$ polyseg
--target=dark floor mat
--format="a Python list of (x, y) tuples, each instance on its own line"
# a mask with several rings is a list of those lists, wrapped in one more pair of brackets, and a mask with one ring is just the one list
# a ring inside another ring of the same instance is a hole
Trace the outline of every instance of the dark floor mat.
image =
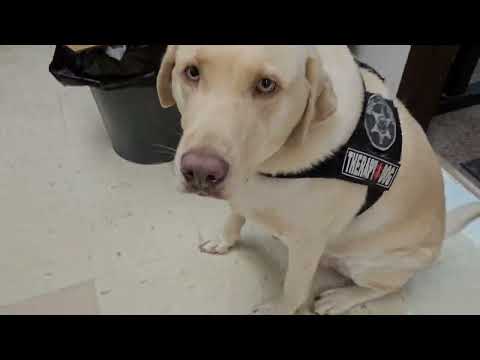
[(474, 160), (462, 163), (461, 166), (470, 174), (479, 181), (480, 181), (480, 159), (475, 159), (477, 160)]

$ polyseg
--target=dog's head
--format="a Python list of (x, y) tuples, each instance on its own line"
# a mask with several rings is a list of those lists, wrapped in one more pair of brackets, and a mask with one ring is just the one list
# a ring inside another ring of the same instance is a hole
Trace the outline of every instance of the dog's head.
[(336, 110), (336, 99), (329, 79), (315, 50), (306, 46), (187, 46), (169, 45), (158, 76), (157, 86), (161, 104), (165, 107), (177, 105), (182, 117), (181, 122), (184, 133), (178, 148), (175, 160), (176, 171), (185, 191), (225, 199), (267, 160), (284, 146), (300, 146), (312, 126), (326, 118)]

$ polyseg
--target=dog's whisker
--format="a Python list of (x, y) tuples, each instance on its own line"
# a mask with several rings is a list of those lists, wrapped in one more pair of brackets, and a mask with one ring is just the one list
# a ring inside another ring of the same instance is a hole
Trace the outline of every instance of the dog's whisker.
[(167, 156), (171, 159), (170, 162), (175, 156), (175, 154), (171, 153), (172, 152), (160, 151), (153, 151), (153, 153), (161, 155)]
[(175, 153), (177, 152), (170, 149), (158, 148), (157, 149), (153, 149), (153, 151), (158, 152), (162, 152)]
[(172, 151), (176, 153), (177, 149), (174, 148), (166, 145), (160, 144), (152, 144), (153, 147), (156, 147), (166, 149)]
[(175, 156), (177, 152), (175, 149), (165, 146), (156, 144), (158, 145), (153, 145), (154, 148), (157, 147), (155, 148), (157, 149), (153, 149), (153, 152), (161, 154), (165, 154)]

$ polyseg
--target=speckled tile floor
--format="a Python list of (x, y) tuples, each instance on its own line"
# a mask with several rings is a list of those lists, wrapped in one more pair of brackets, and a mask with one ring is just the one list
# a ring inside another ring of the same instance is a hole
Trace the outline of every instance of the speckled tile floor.
[[(205, 237), (217, 230), (225, 213), (224, 203), (179, 194), (175, 191), (170, 165), (140, 166), (122, 160), (112, 150), (90, 92), (82, 88), (63, 88), (47, 71), (53, 50), (52, 46), (0, 46), (0, 236), (0, 314), (20, 313), (139, 314), (246, 314), (254, 305), (279, 292), (286, 261), (286, 250), (276, 241), (256, 227), (247, 225), (241, 245), (227, 256), (215, 257), (201, 254), (197, 249), (199, 231)], [(429, 270), (419, 274), (401, 293), (353, 310), (353, 314), (383, 314), (480, 313), (480, 233), (479, 224), (473, 224), (456, 238), (448, 240), (441, 261)], [(470, 201), (474, 196), (446, 174), (448, 207)], [(322, 274), (325, 281), (336, 281), (332, 274)]]

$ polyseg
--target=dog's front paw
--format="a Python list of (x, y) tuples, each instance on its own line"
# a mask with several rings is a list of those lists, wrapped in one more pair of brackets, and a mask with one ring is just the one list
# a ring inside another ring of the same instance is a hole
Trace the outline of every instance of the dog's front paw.
[(226, 241), (221, 237), (217, 238), (219, 239), (213, 240), (201, 241), (199, 245), (199, 248), (201, 252), (209, 254), (218, 255), (222, 255), (228, 253), (231, 248), (233, 247), (234, 243)]
[(291, 315), (295, 314), (295, 310), (290, 307), (281, 299), (278, 299), (256, 306), (253, 310), (251, 314), (254, 315)]

